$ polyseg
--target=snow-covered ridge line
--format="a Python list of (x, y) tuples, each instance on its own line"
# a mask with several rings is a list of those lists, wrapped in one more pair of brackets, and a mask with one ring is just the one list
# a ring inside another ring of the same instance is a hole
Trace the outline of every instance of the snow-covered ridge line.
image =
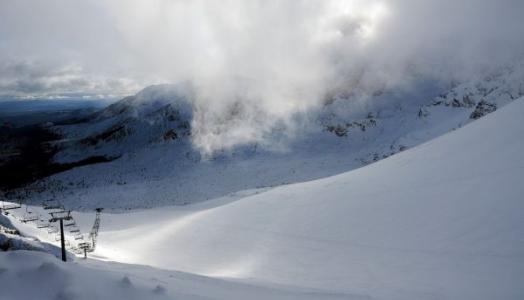
[(523, 67), (517, 65), (499, 73), (456, 85), (449, 89), (435, 88), (432, 84), (424, 83), (410, 91), (385, 91), (364, 102), (355, 101), (363, 95), (356, 93), (335, 99), (300, 121), (304, 125), (290, 138), (282, 139), (271, 149), (258, 144), (240, 146), (232, 150), (217, 152), (210, 157), (205, 157), (192, 145), (192, 105), (190, 88), (168, 85), (150, 87), (135, 96), (129, 97), (91, 118), (89, 122), (54, 128), (65, 134), (64, 147), (54, 158), (59, 162), (74, 161), (87, 157), (120, 157), (109, 163), (80, 167), (51, 177), (35, 184), (48, 191), (34, 196), (35, 202), (42, 197), (57, 196), (76, 209), (90, 209), (100, 206), (116, 211), (199, 202), (243, 190), (311, 180), (337, 174), (372, 163), (408, 149), (465, 125), (494, 110), (499, 109), (524, 94)]

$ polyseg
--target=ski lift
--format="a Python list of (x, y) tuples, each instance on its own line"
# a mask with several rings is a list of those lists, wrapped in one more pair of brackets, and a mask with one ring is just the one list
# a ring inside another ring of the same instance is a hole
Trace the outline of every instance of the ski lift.
[(78, 233), (81, 231), (77, 228), (73, 229), (72, 230), (71, 228), (70, 233)]
[(69, 221), (71, 222), (65, 223), (64, 222), (64, 227), (66, 227), (75, 226), (76, 224), (77, 223), (73, 220)]
[(22, 207), (21, 202), (20, 200), (14, 203), (7, 203), (6, 205), (6, 201), (2, 201), (3, 203), (3, 207), (1, 208), (5, 211), (11, 210), (18, 209)]
[(55, 209), (63, 211), (64, 209), (63, 205), (58, 202), (58, 201), (51, 199), (50, 199), (43, 202), (43, 208), (46, 210), (50, 210)]
[(38, 222), (37, 223), (37, 228), (41, 229), (50, 227), (50, 224), (44, 220), (42, 219)]
[(37, 221), (38, 220), (38, 216), (30, 214), (24, 214), (24, 215), (21, 219), (20, 221), (24, 223)]
[(83, 252), (85, 260), (87, 257), (87, 252), (92, 252), (93, 250), (90, 244), (86, 242), (85, 242), (78, 243), (78, 245), (79, 250), (78, 253), (81, 254)]
[(96, 242), (100, 225), (100, 219), (103, 208), (97, 208), (96, 207), (95, 212), (96, 210), (95, 221), (91, 230), (89, 234), (88, 238), (91, 242), (91, 252), (95, 250), (96, 246)]
[(83, 250), (84, 248), (89, 249), (90, 247), (90, 243), (86, 242), (82, 242), (77, 244), (78, 248)]
[(23, 216), (20, 221), (24, 223), (36, 221), (39, 219), (39, 216), (31, 211), (29, 209), (27, 205), (25, 205), (26, 211), (24, 215)]
[(41, 229), (44, 228), (48, 228), (50, 225), (49, 220), (47, 220), (42, 218), (37, 221), (37, 228)]
[(76, 240), (84, 240), (83, 234), (82, 236), (81, 234), (76, 236), (73, 238)]
[(72, 212), (63, 210), (63, 211), (50, 212), (51, 217), (50, 222), (56, 222), (60, 220), (71, 220), (72, 218), (71, 213)]

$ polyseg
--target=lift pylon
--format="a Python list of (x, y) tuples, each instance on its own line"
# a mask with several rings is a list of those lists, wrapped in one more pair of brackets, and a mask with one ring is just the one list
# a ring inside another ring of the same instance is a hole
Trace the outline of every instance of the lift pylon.
[(95, 221), (93, 226), (89, 235), (89, 239), (91, 242), (91, 247), (90, 251), (94, 251), (94, 250), (96, 247), (96, 242), (100, 225), (100, 218), (103, 208), (96, 208), (95, 210), (96, 212)]
[(67, 261), (66, 254), (65, 244), (64, 229), (64, 223), (63, 225), (64, 220), (70, 220), (72, 219), (71, 212), (69, 211), (62, 211), (58, 212), (51, 212), (51, 217), (50, 222), (59, 222), (60, 224), (60, 234), (62, 258), (63, 262)]

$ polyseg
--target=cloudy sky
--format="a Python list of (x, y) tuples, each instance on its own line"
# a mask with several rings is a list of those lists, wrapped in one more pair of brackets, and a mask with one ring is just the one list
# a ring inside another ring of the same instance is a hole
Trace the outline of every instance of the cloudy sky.
[(0, 95), (37, 96), (69, 93), (106, 94), (121, 94), (132, 93), (149, 84), (190, 80), (202, 87), (202, 97), (230, 98), (240, 93), (247, 98), (265, 99), (272, 108), (274, 103), (288, 103), (290, 107), (279, 105), (280, 110), (294, 109), (293, 99), (300, 99), (301, 104), (314, 101), (329, 90), (346, 89), (358, 85), (371, 88), (409, 83), (412, 76), (467, 77), (481, 69), (520, 55), (524, 47), (524, 1), (518, 0), (231, 0), (218, 1), (192, 0), (0, 0)]

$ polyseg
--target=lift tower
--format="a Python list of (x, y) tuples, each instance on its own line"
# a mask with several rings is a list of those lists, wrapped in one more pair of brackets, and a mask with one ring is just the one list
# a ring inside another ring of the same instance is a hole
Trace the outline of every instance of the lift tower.
[(91, 251), (95, 251), (94, 250), (96, 246), (96, 240), (97, 238), (100, 225), (100, 216), (103, 209), (104, 208), (96, 208), (96, 214), (95, 221), (89, 235), (89, 240), (91, 240)]
[(69, 211), (60, 211), (56, 212), (52, 212), (50, 213), (52, 218), (48, 221), (53, 223), (59, 221), (60, 225), (61, 245), (61, 247), (62, 261), (66, 262), (67, 261), (66, 254), (65, 242), (64, 231), (63, 221), (66, 220), (70, 220), (72, 219), (71, 212)]

